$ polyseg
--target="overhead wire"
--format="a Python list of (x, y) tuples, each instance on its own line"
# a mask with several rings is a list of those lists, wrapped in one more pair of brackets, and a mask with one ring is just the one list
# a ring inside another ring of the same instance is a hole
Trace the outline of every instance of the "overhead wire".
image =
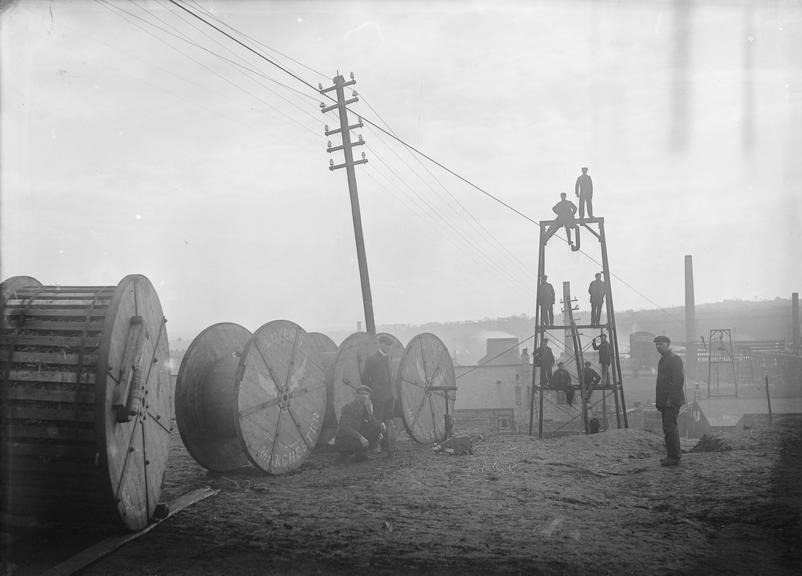
[[(531, 268), (519, 259), (489, 230), (484, 226), (462, 202), (425, 166), (419, 158), (410, 152), (411, 157), (415, 158), (446, 194), (458, 207), (449, 206), (457, 215), (462, 217), (478, 232), (487, 236), (507, 255), (514, 266), (520, 267), (521, 272), (529, 276), (536, 284), (537, 280), (536, 275), (532, 273)], [(438, 194), (436, 189), (412, 166), (408, 163), (391, 147), (386, 147), (402, 162), (411, 173), (415, 174), (426, 187), (434, 194)], [(391, 129), (387, 123), (375, 110), (365, 98), (363, 93), (359, 93), (361, 100), (387, 125), (388, 129)], [(374, 132), (385, 145), (384, 138), (381, 134)], [(464, 217), (467, 213), (468, 218)]]
[(233, 31), (254, 43), (280, 56), (325, 79), (330, 80), (329, 76), (303, 63), (280, 51), (265, 44), (253, 37), (232, 26), (216, 16), (213, 12), (204, 8), (195, 0), (185, 0), (208, 16), (227, 28)]
[[(152, 27), (156, 28), (181, 40), (185, 41), (213, 54), (215, 53), (173, 32), (123, 8), (107, 0), (94, 0), (100, 5), (112, 11), (116, 11), (117, 15), (131, 24), (195, 63), (222, 79), (227, 83), (242, 91), (263, 104), (281, 116), (319, 137), (320, 133), (289, 116), (269, 102), (247, 89), (239, 85), (223, 75), (207, 66), (165, 40), (154, 34), (137, 23), (126, 18), (123, 14), (136, 19)], [(215, 54), (227, 60), (225, 57)]]
[[(540, 223), (503, 200), (435, 159), (410, 143), (380, 126), (375, 122), (362, 115), (364, 121), (427, 160), (479, 192), (495, 201), (509, 210), (539, 227)], [(283, 71), (304, 85), (316, 92), (320, 92), (320, 90), (298, 75), (279, 63), (254, 49), (206, 19), (184, 6), (177, 0), (167, 0), (219, 32), (249, 51)], [(661, 311), (673, 317), (665, 308), (653, 300), (615, 273), (610, 273), (611, 277), (615, 278), (634, 292), (655, 306)], [(596, 264), (600, 264), (597, 260), (585, 251), (580, 249), (579, 252)], [(358, 113), (346, 107), (353, 115)], [(324, 94), (330, 100), (334, 100), (330, 95)]]
[[(397, 179), (405, 184), (407, 188), (437, 216), (443, 223), (466, 243), (474, 248), (482, 257), (499, 271), (503, 273), (517, 283), (521, 283), (521, 281), (491, 258), (485, 251), (472, 240), (466, 236), (447, 219), (442, 215), (440, 211), (429, 202), (426, 198), (422, 196), (409, 184), (405, 178), (394, 169), (379, 155), (377, 150), (367, 145), (366, 146), (387, 169), (390, 170)], [(523, 284), (526, 289), (530, 296), (532, 288)]]

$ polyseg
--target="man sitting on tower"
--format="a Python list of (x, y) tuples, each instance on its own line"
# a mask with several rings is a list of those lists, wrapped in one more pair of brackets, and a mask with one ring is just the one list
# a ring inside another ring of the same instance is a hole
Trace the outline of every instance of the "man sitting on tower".
[(545, 233), (545, 241), (548, 241), (557, 231), (561, 226), (565, 227), (566, 232), (569, 245), (573, 245), (571, 238), (571, 230), (576, 228), (575, 220), (574, 216), (577, 211), (576, 205), (566, 198), (567, 193), (560, 193), (561, 200), (553, 206), (552, 210), (557, 216)]

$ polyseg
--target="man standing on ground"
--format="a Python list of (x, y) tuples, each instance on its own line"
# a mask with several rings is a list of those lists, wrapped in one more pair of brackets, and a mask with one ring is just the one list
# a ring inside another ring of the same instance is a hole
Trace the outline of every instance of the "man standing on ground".
[(547, 326), (553, 326), (554, 322), (553, 306), (555, 302), (555, 294), (553, 286), (547, 282), (547, 276), (543, 274), (539, 295), (542, 319), (543, 324)]
[(597, 339), (593, 338), (592, 345), (594, 350), (598, 350), (598, 357), (602, 372), (602, 385), (606, 387), (610, 384), (610, 368), (612, 352), (610, 343), (607, 340), (606, 334), (602, 333), (599, 338), (599, 342), (597, 345)]
[(580, 218), (584, 218), (585, 204), (587, 203), (588, 216), (592, 218), (593, 216), (592, 202), (593, 188), (592, 178), (587, 173), (589, 168), (585, 167), (581, 167), (582, 173), (577, 179), (575, 186), (575, 193), (579, 200), (579, 210)]
[(341, 461), (345, 461), (349, 456), (355, 455), (355, 461), (362, 461), (367, 459), (367, 451), (378, 443), (381, 432), (381, 424), (374, 417), (370, 397), (371, 389), (366, 386), (359, 386), (356, 391), (356, 397), (350, 402), (344, 405), (341, 411), (337, 433), (335, 437), (335, 448), (340, 454)]
[(653, 339), (657, 350), (661, 357), (659, 361), (656, 383), (656, 399), (655, 406), (661, 413), (667, 456), (659, 462), (664, 466), (679, 465), (681, 456), (678, 426), (677, 420), (680, 408), (685, 403), (684, 388), (684, 371), (682, 359), (670, 350), (670, 339), (666, 336), (661, 335)]
[(389, 352), (395, 340), (387, 335), (380, 335), (378, 339), (378, 348), (376, 353), (367, 358), (361, 377), (362, 384), (370, 387), (373, 406), (373, 413), (376, 420), (384, 423), (387, 429), (382, 447), (389, 456), (393, 456), (395, 451), (395, 437), (393, 420), (394, 414), (393, 380), (391, 374), (389, 360)]
[(590, 283), (588, 291), (590, 296), (591, 310), (591, 325), (597, 328), (600, 324), (600, 319), (602, 306), (606, 292), (606, 283), (601, 279), (602, 273), (595, 273), (595, 279)]

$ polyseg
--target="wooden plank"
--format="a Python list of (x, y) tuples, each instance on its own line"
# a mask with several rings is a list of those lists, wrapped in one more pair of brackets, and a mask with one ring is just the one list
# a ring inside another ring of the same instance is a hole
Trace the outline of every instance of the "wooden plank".
[(80, 360), (82, 366), (89, 367), (94, 367), (97, 363), (97, 354), (84, 354), (61, 352), (16, 351), (5, 349), (0, 352), (0, 362), (7, 362), (10, 360), (16, 363), (55, 365), (76, 366)]
[(59, 319), (68, 317), (85, 319), (87, 316), (92, 317), (104, 317), (106, 313), (106, 307), (96, 307), (91, 313), (89, 309), (80, 307), (70, 308), (5, 308), (1, 314), (5, 317), (13, 320), (22, 316), (27, 320), (34, 318), (46, 318), (50, 317)]
[(32, 300), (20, 298), (6, 300), (6, 308), (21, 310), (43, 307), (63, 307), (82, 308), (89, 309), (94, 302), (95, 307), (104, 305), (104, 301), (95, 301), (91, 299), (85, 299), (86, 295), (81, 299), (51, 298), (36, 298)]
[(80, 491), (87, 490), (99, 492), (103, 487), (100, 478), (96, 475), (92, 475), (88, 474), (80, 476), (62, 476), (48, 471), (32, 472), (19, 470), (16, 466), (11, 470), (6, 472), (5, 476), (0, 484), (6, 486), (29, 486), (33, 488), (39, 488), (53, 490), (65, 489), (75, 491)]
[(38, 425), (19, 425), (13, 424), (5, 429), (5, 438), (9, 440), (32, 439), (74, 440), (89, 442), (95, 440), (95, 433), (93, 428), (86, 428), (73, 426), (72, 421), (62, 426), (52, 423)]
[[(76, 372), (70, 371), (30, 370), (10, 370), (8, 375), (7, 382), (35, 382), (46, 383), (50, 382), (57, 383), (75, 383), (78, 381)], [(82, 373), (80, 383), (85, 384), (94, 384), (95, 380), (95, 371)]]
[(60, 509), (67, 509), (77, 511), (77, 518), (93, 519), (85, 508), (103, 509), (113, 512), (114, 504), (111, 496), (103, 493), (78, 489), (72, 490), (49, 489), (42, 487), (27, 487), (6, 485), (1, 487), (7, 495), (10, 503), (10, 508), (15, 511), (19, 511), (31, 508), (41, 510), (45, 516), (57, 516)]
[(33, 330), (40, 330), (70, 332), (81, 332), (85, 329), (94, 332), (101, 332), (104, 324), (104, 320), (100, 319), (88, 322), (80, 321), (47, 321), (27, 318), (23, 326), (17, 326), (16, 329)]
[(5, 457), (30, 456), (37, 457), (83, 460), (92, 460), (97, 452), (96, 448), (93, 442), (82, 444), (49, 443), (39, 442), (34, 443), (18, 442), (9, 442), (0, 447), (0, 453)]
[(34, 457), (16, 457), (13, 462), (12, 468), (22, 473), (43, 473), (56, 475), (60, 477), (66, 477), (70, 476), (86, 478), (93, 474), (97, 474), (99, 469), (92, 462), (82, 461), (55, 461), (45, 462), (38, 458)]
[[(94, 405), (95, 399), (94, 389), (76, 390), (55, 390), (44, 388), (35, 388), (20, 386), (7, 388), (7, 397), (9, 400), (22, 401), (27, 400), (31, 401), (73, 403), (86, 404)], [(93, 409), (91, 406), (87, 409)]]
[(90, 408), (82, 409), (78, 410), (74, 407), (69, 407), (64, 409), (48, 408), (37, 406), (13, 405), (8, 405), (8, 418), (12, 420), (44, 420), (70, 422), (95, 422), (95, 410)]
[(113, 552), (127, 543), (145, 534), (178, 512), (193, 504), (218, 493), (220, 491), (205, 487), (179, 497), (168, 503), (169, 513), (165, 518), (155, 521), (139, 532), (122, 536), (115, 536), (102, 541), (77, 554), (64, 562), (45, 571), (41, 576), (69, 576)]
[(64, 336), (38, 335), (18, 335), (13, 337), (13, 342), (11, 342), (12, 338), (0, 341), (0, 347), (4, 348), (13, 345), (18, 348), (28, 346), (34, 346), (46, 348), (66, 348), (72, 350), (81, 349), (88, 350), (97, 349), (100, 343), (100, 339), (96, 337)]

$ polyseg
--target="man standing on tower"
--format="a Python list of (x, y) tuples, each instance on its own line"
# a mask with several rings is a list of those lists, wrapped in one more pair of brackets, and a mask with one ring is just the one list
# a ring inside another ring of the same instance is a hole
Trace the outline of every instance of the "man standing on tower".
[(581, 167), (582, 173), (577, 179), (575, 186), (575, 193), (579, 200), (579, 212), (580, 218), (584, 218), (585, 206), (587, 202), (588, 216), (592, 218), (593, 216), (592, 202), (593, 188), (592, 178), (587, 173), (589, 168), (585, 167)]
[(553, 306), (555, 302), (555, 292), (553, 286), (547, 282), (547, 276), (543, 274), (539, 297), (539, 303), (541, 308), (542, 320), (543, 324), (547, 326), (554, 326), (554, 319)]
[(606, 334), (602, 333), (599, 338), (599, 342), (598, 345), (595, 337), (592, 341), (592, 345), (593, 349), (598, 351), (598, 357), (602, 372), (602, 386), (608, 386), (610, 382), (610, 367), (612, 355), (611, 346), (607, 339)]
[(595, 280), (590, 283), (588, 291), (590, 296), (591, 310), (591, 325), (595, 327), (599, 326), (602, 306), (606, 292), (606, 285), (601, 279), (601, 273), (595, 273)]
[(681, 407), (685, 403), (684, 388), (684, 369), (682, 359), (670, 350), (670, 339), (666, 336), (660, 335), (653, 339), (656, 349), (661, 356), (659, 361), (656, 382), (656, 399), (655, 406), (661, 413), (667, 456), (659, 462), (664, 466), (674, 466), (680, 463), (681, 452), (677, 418)]

